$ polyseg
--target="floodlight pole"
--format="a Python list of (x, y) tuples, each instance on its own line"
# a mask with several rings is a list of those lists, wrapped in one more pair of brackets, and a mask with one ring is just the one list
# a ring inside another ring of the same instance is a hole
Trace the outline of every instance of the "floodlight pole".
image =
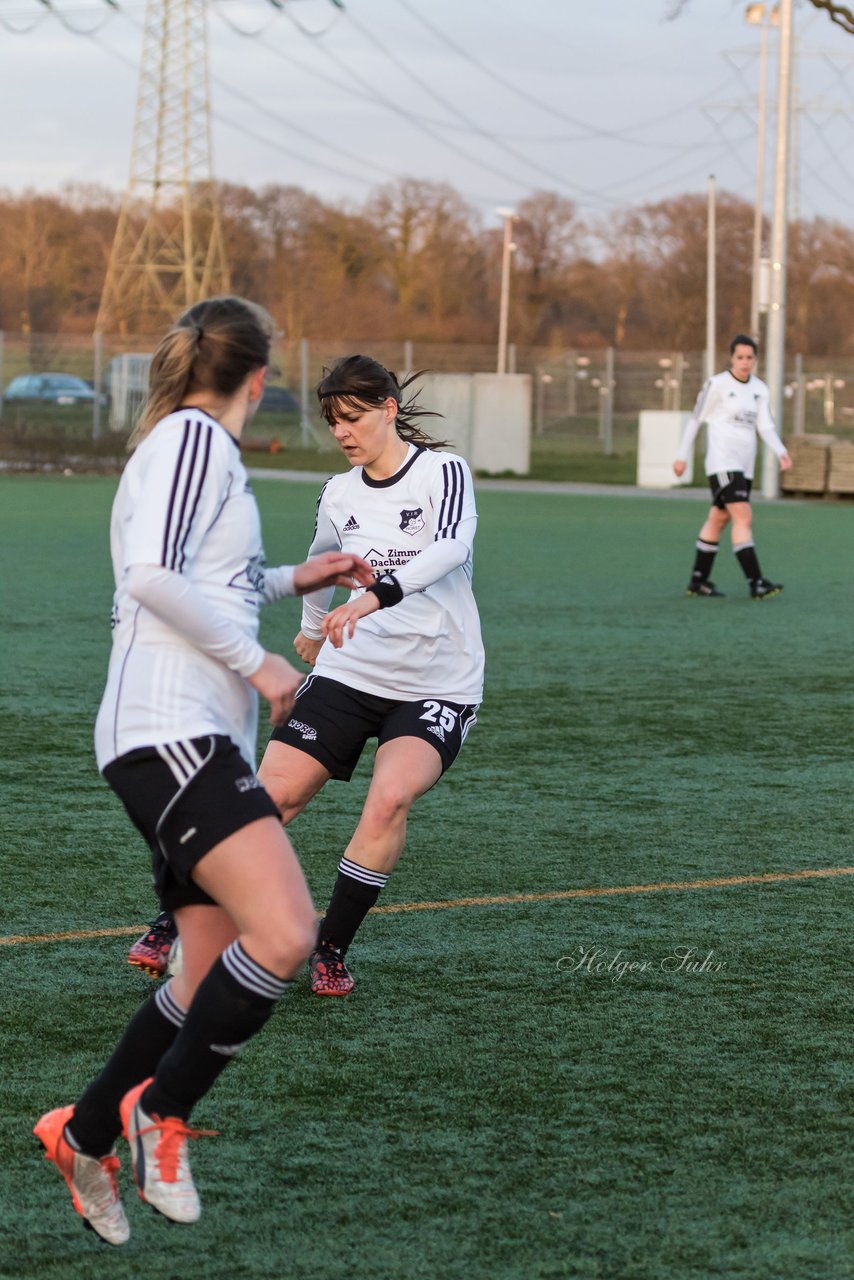
[(714, 175), (710, 175), (708, 179), (707, 244), (707, 299), (706, 322), (706, 378), (712, 377), (716, 370), (716, 225), (715, 212), (716, 183)]
[(497, 374), (506, 374), (510, 276), (511, 256), (515, 246), (512, 241), (512, 228), (515, 215), (512, 210), (500, 209), (496, 211), (503, 217), (504, 221), (499, 319)]
[[(779, 61), (777, 95), (777, 122), (775, 164), (774, 199), (770, 253), (771, 261), (770, 304), (768, 313), (766, 371), (771, 412), (778, 429), (782, 433), (784, 393), (788, 203), (793, 25), (793, 0), (779, 0)], [(765, 497), (777, 497), (779, 489), (777, 456), (766, 446), (764, 452), (762, 479), (762, 492)]]
[(769, 12), (764, 5), (749, 5), (747, 12), (747, 21), (752, 25), (759, 25), (760, 31), (757, 143), (756, 192), (754, 212), (750, 328), (751, 337), (758, 342), (760, 337), (759, 324), (760, 298), (759, 280), (762, 245), (764, 189), (764, 167), (766, 124), (768, 31), (771, 24), (776, 25), (777, 15), (775, 10)]

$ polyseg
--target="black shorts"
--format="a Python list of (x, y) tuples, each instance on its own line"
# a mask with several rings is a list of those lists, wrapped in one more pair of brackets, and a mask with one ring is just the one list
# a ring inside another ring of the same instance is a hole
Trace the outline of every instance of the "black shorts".
[(752, 479), (745, 477), (744, 472), (721, 472), (708, 476), (712, 497), (712, 505), (721, 510), (725, 510), (728, 504), (740, 502), (749, 502), (752, 485)]
[(274, 729), (270, 739), (292, 746), (316, 759), (335, 779), (349, 781), (368, 739), (376, 737), (379, 745), (399, 737), (415, 737), (429, 743), (440, 754), (443, 773), (453, 763), (469, 730), (476, 721), (477, 706), (448, 702), (440, 697), (404, 702), (385, 698), (357, 690), (325, 677), (310, 674), (298, 693), (292, 714), (287, 723)]
[(104, 767), (103, 776), (122, 802), (128, 814), (151, 848), (153, 883), (164, 911), (196, 903), (213, 904), (214, 900), (192, 881), (193, 867), (218, 843), (261, 817), (281, 818), (275, 805), (231, 739), (224, 735), (208, 735), (198, 738), (130, 751)]

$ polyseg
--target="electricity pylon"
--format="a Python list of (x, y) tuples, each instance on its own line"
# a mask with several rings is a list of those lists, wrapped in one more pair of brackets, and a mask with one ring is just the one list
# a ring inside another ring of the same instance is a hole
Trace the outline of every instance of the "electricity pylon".
[(205, 296), (226, 291), (229, 285), (219, 210), (213, 185), (206, 11), (205, 0), (148, 0), (128, 187), (122, 203), (96, 325), (98, 331), (150, 333), (162, 330), (187, 306)]

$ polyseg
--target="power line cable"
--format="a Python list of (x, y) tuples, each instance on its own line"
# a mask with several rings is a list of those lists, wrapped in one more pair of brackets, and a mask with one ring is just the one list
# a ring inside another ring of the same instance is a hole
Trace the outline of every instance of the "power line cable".
[(809, 163), (801, 161), (801, 167), (816, 181), (822, 186), (832, 195), (846, 206), (850, 206), (851, 195), (844, 195), (840, 192), (828, 182), (824, 175), (815, 169)]
[[(416, 115), (385, 95), (380, 93), (364, 78), (347, 65), (333, 50), (326, 48), (323, 55), (336, 64), (347, 76), (358, 84), (374, 98), (389, 110), (407, 120), (417, 128), (426, 133), (443, 147), (454, 152), (468, 162), (509, 182), (514, 186), (529, 190), (531, 186), (530, 182), (508, 173), (483, 158), (469, 152), (443, 137)], [(577, 187), (594, 202), (600, 202), (597, 193), (589, 189)], [(562, 184), (566, 180), (560, 179)]]
[[(309, 156), (272, 140), (219, 112), (211, 110), (212, 117), (220, 123), (285, 155), (313, 167), (322, 169), (336, 176), (367, 186), (371, 186), (371, 179), (366, 177), (361, 173), (350, 173), (326, 163), (314, 156)], [(104, 43), (97, 35), (92, 35), (94, 42), (118, 60), (138, 71), (137, 63)], [(212, 82), (250, 103), (261, 110), (258, 104), (254, 103), (239, 91), (224, 83), (217, 77), (211, 77)], [(361, 164), (361, 158), (342, 151), (343, 154)], [(264, 113), (269, 117), (270, 111), (264, 108)]]
[[(553, 116), (584, 130), (588, 138), (611, 139), (645, 147), (667, 145), (632, 138), (631, 134), (644, 131), (655, 124), (666, 122), (671, 123), (676, 112), (670, 111), (642, 121), (626, 130), (616, 130), (602, 129), (565, 112), (520, 88), (478, 59), (441, 29), (424, 17), (409, 0), (397, 0), (398, 4), (442, 42), (488, 77), (517, 96)], [(709, 95), (705, 94), (683, 106), (683, 111), (702, 103)]]
[[(363, 26), (347, 8), (345, 12), (350, 22), (375, 50), (392, 62), (398, 68), (403, 67), (409, 77), (417, 84), (435, 101), (444, 106), (447, 111), (470, 126), (474, 132), (513, 158), (563, 187), (567, 184), (565, 177), (529, 159), (499, 136), (484, 128), (437, 91), (434, 86), (428, 83), (401, 58), (393, 54), (373, 32)], [(579, 184), (569, 184), (588, 196), (597, 198), (598, 193)]]
[[(331, 0), (331, 2), (336, 9), (336, 13), (324, 29), (317, 32), (305, 27), (293, 16), (292, 20), (302, 34), (312, 39), (322, 39), (336, 25), (344, 8), (343, 3), (339, 3), (339, 0)], [(283, 7), (281, 0), (270, 0), (271, 4), (280, 9)]]
[[(240, 134), (305, 165), (314, 170), (318, 169), (364, 187), (371, 187), (374, 179), (364, 175), (364, 156), (354, 154), (302, 128), (298, 128), (217, 76), (211, 74), (211, 82), (256, 110), (266, 118), (276, 118), (282, 125), (295, 131), (355, 163), (360, 169), (358, 173), (349, 172), (325, 162), (314, 155), (307, 155), (252, 129), (217, 110), (210, 112), (213, 119)], [(98, 47), (138, 73), (138, 63), (110, 46), (95, 31), (75, 30), (74, 34), (88, 36)], [(106, 0), (138, 30), (142, 30), (142, 24), (121, 5), (112, 0)], [(473, 202), (491, 206), (501, 201), (499, 196), (488, 197), (463, 192)], [(394, 179), (400, 177), (399, 173), (372, 162), (372, 170)]]
[[(112, 15), (109, 9), (105, 12), (101, 6), (96, 11), (91, 8), (78, 7), (66, 8), (59, 7), (50, 0), (38, 0), (43, 9), (31, 19), (23, 13), (19, 15), (26, 20), (28, 25), (20, 27), (14, 26), (4, 19), (0, 18), (0, 25), (13, 34), (29, 34), (44, 18), (55, 17), (65, 29), (76, 35), (87, 35), (100, 30), (109, 22)], [(76, 27), (69, 19), (71, 15), (90, 16), (97, 11), (98, 17), (94, 25), (86, 27)], [(12, 12), (11, 17), (19, 16)], [(107, 1), (112, 7), (112, 0)]]
[[(220, 123), (312, 169), (320, 169), (337, 177), (366, 186), (371, 186), (371, 178), (363, 176), (364, 156), (354, 154), (301, 127), (294, 126), (283, 117), (274, 116), (283, 126), (354, 163), (359, 167), (360, 172), (352, 173), (318, 159), (315, 155), (306, 155), (241, 124), (219, 111), (214, 111), (212, 116)], [(530, 190), (530, 184), (506, 173), (456, 147), (446, 139), (439, 137), (437, 141), (443, 146), (488, 169), (517, 186)], [(211, 79), (219, 87), (269, 119), (271, 115), (269, 108), (258, 103), (247, 94), (215, 76)], [(589, 192), (596, 204), (608, 206), (623, 204), (626, 197), (608, 194), (616, 188), (612, 186), (603, 190)], [(130, 66), (137, 67), (134, 63), (113, 49), (97, 36), (97, 32), (71, 28), (77, 35), (86, 35), (109, 53)], [(618, 184), (617, 188), (640, 181), (658, 171), (670, 162), (666, 160)], [(398, 107), (382, 95), (370, 95), (382, 105), (394, 108), (407, 119), (424, 127), (414, 114)], [(128, 13), (127, 6), (120, 6), (113, 0), (106, 0), (114, 8), (125, 15), (132, 24), (140, 28), (141, 24)], [(370, 92), (371, 86), (361, 77), (357, 76), (346, 67), (345, 72), (357, 80), (363, 90)], [(372, 168), (394, 178), (400, 177), (397, 172), (379, 166), (372, 160)], [(481, 203), (497, 203), (501, 199), (469, 195), (469, 198)], [(281, 57), (281, 53), (265, 41), (262, 46)], [(325, 49), (324, 56), (338, 60), (332, 51)], [(700, 164), (705, 168), (710, 161), (704, 159)], [(592, 201), (580, 200), (581, 205)]]
[[(304, 126), (296, 126), (279, 114), (260, 104), (243, 91), (230, 84), (219, 76), (210, 74), (211, 82), (238, 100), (263, 114), (265, 118), (274, 120), (284, 127), (350, 161), (361, 167), (364, 158), (328, 141)], [(353, 175), (323, 164), (315, 159), (303, 156), (282, 146), (283, 153), (305, 161), (310, 164), (318, 164), (338, 176), (346, 177), (370, 185), (370, 181), (361, 174)], [(241, 128), (236, 123), (214, 111), (212, 115), (223, 123), (235, 128)], [(375, 163), (374, 169), (392, 178), (398, 176), (395, 172)], [(131, 24), (139, 30), (143, 29), (142, 24), (125, 11), (125, 15)], [(268, 145), (276, 145), (255, 132), (252, 136)]]
[[(834, 167), (834, 172), (845, 178), (850, 185), (854, 186), (854, 179), (846, 166), (840, 165), (840, 157), (839, 152), (834, 150), (830, 145), (826, 137), (824, 129), (806, 112), (802, 112), (802, 118), (806, 119), (815, 136), (825, 150)], [(840, 199), (850, 202), (850, 194), (846, 197), (839, 195)], [(806, 168), (805, 163), (801, 154), (801, 165)], [(827, 189), (832, 191), (824, 179), (822, 179)]]
[(223, 5), (214, 3), (214, 9), (218, 17), (235, 33), (243, 37), (256, 38), (264, 34), (276, 20), (278, 15), (275, 8), (269, 7), (264, 11), (265, 18), (262, 24), (250, 30), (243, 27), (230, 16)]
[[(731, 154), (733, 143), (727, 142), (719, 150), (708, 154), (689, 169), (680, 171), (675, 177), (675, 181), (681, 181), (686, 178), (692, 177), (697, 172), (708, 172), (709, 167), (715, 163), (720, 158)], [(620, 201), (623, 205), (628, 200), (633, 198), (638, 199), (641, 193), (637, 192), (633, 197), (631, 192), (623, 193)], [(623, 183), (607, 189), (614, 192)], [(745, 135), (745, 138), (752, 138), (752, 135)], [(744, 137), (737, 141), (745, 141)]]
[[(368, 83), (359, 79), (358, 88), (330, 74), (327, 67), (321, 71), (292, 54), (265, 41), (264, 46), (266, 51), (315, 78), (322, 75), (325, 84), (332, 84), (364, 104), (366, 95), (378, 105), (389, 106), (388, 99), (377, 93)], [(503, 134), (506, 140), (525, 143), (563, 144), (589, 140), (591, 135), (587, 127), (584, 132), (573, 134)], [(441, 129), (464, 133), (482, 133), (481, 127), (461, 121), (442, 120), (415, 112), (409, 112), (407, 118)], [(228, 15), (225, 4), (221, 0), (216, 6), (216, 14), (235, 33), (244, 37), (256, 37), (267, 31), (278, 15), (275, 9), (271, 10), (269, 18), (262, 27), (251, 30), (244, 28)], [(650, 149), (684, 152), (696, 150), (696, 142), (675, 143), (634, 140), (615, 135), (605, 140), (624, 141)], [(676, 107), (671, 115), (677, 117), (703, 101), (702, 97)], [(729, 81), (725, 81), (714, 93), (720, 93), (729, 87)], [(298, 23), (299, 31), (306, 32)]]

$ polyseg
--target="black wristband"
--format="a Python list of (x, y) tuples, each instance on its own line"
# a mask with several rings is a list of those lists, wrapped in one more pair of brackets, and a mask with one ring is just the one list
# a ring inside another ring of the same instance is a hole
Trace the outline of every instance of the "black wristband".
[(397, 605), (403, 598), (403, 591), (393, 572), (386, 572), (365, 590), (376, 595), (381, 609)]

